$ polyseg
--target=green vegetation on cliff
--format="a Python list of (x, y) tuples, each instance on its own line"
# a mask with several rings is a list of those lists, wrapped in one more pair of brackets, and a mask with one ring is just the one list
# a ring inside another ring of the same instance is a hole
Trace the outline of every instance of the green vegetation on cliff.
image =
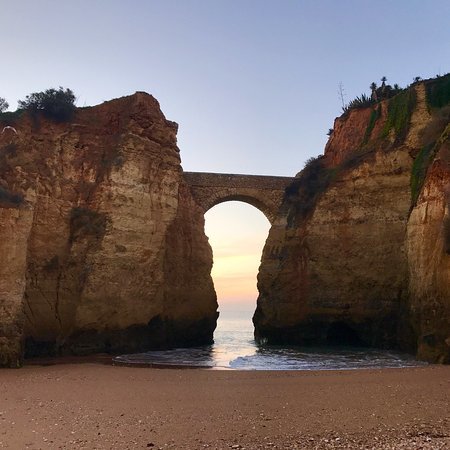
[(4, 99), (0, 97), (0, 124), (5, 125), (14, 125), (24, 112), (28, 112), (35, 120), (40, 113), (45, 117), (56, 122), (68, 122), (73, 118), (76, 108), (75, 103), (76, 97), (72, 90), (60, 87), (57, 89), (52, 88), (41, 92), (32, 93), (26, 96), (25, 100), (18, 100), (18, 108), (15, 112), (5, 111), (8, 105)]
[(368, 107), (376, 103), (375, 99), (370, 97), (363, 93), (361, 96), (358, 96), (354, 99), (350, 101), (347, 105), (343, 107), (343, 110), (344, 114), (354, 109), (359, 109)]
[(338, 165), (333, 167), (327, 167), (325, 163), (325, 156), (321, 155), (309, 158), (305, 164), (303, 170), (299, 173), (291, 184), (285, 189), (285, 202), (288, 202), (290, 210), (288, 216), (288, 226), (295, 226), (301, 221), (309, 217), (313, 211), (322, 194), (329, 188), (336, 178), (347, 171), (357, 167), (369, 158), (374, 153), (369, 149), (359, 149), (347, 155), (343, 161)]
[(9, 105), (5, 99), (1, 97), (0, 98), (0, 112), (3, 112), (7, 110), (9, 106)]
[[(371, 95), (369, 96), (364, 93), (349, 102), (348, 104), (343, 106), (343, 113), (345, 114), (354, 109), (366, 108), (383, 100), (386, 100), (395, 96), (403, 90), (397, 83), (393, 86), (386, 84), (387, 78), (383, 76), (381, 79), (382, 83), (379, 88), (376, 83), (372, 82), (370, 86), (371, 91)], [(343, 96), (342, 87), (339, 92), (342, 99)]]
[(450, 124), (447, 123), (447, 126), (442, 130), (440, 136), (437, 140), (427, 144), (423, 147), (417, 155), (412, 166), (411, 179), (411, 190), (412, 204), (415, 205), (422, 188), (428, 169), (432, 162), (436, 153), (443, 144), (450, 139)]
[(414, 205), (417, 201), (419, 195), (430, 163), (432, 159), (433, 151), (435, 144), (431, 143), (423, 147), (419, 152), (415, 159), (412, 167), (410, 184), (411, 188), (411, 192), (412, 204)]
[(26, 96), (26, 99), (18, 102), (19, 108), (20, 109), (29, 111), (32, 115), (36, 115), (38, 113), (42, 113), (47, 118), (59, 122), (65, 122), (71, 120), (75, 112), (75, 100), (76, 98), (72, 90), (59, 87), (59, 89), (50, 88), (45, 91), (32, 93)]
[(428, 105), (432, 108), (441, 108), (445, 106), (450, 103), (450, 74), (434, 79), (432, 82), (427, 82), (425, 86), (426, 86), (426, 92)]
[(324, 166), (324, 155), (319, 155), (321, 156), (309, 158), (303, 169), (294, 180), (286, 189), (285, 194), (285, 199), (289, 202), (291, 206), (288, 218), (288, 222), (289, 226), (294, 226), (296, 221), (305, 219), (313, 210), (321, 194), (326, 191), (336, 173), (336, 169), (329, 169)]
[(378, 119), (380, 118), (381, 114), (381, 107), (382, 109), (381, 103), (380, 105), (373, 109), (370, 116), (369, 121), (367, 126), (362, 144), (365, 145), (369, 140), (372, 132)]
[(13, 125), (15, 125), (19, 118), (23, 115), (24, 111), (19, 109), (13, 112), (9, 111), (7, 111), (0, 113), (0, 124), (4, 126)]
[(408, 130), (412, 113), (416, 103), (416, 95), (414, 89), (408, 89), (401, 92), (391, 99), (389, 101), (387, 118), (382, 133), (382, 137), (387, 137), (392, 129), (395, 130), (396, 140), (399, 140), (405, 137)]

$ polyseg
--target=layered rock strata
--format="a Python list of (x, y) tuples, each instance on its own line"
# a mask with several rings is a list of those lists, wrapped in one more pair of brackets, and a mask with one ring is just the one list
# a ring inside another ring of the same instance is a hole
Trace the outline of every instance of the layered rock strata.
[(72, 123), (56, 124), (40, 117), (32, 118), (26, 115), (14, 121), (15, 132), (8, 128), (0, 137), (0, 284), (0, 365), (19, 365), (24, 351), (28, 355), (135, 351), (171, 345), (203, 344), (211, 342), (216, 320), (217, 302), (210, 274), (212, 253), (203, 229), (203, 211), (194, 203), (183, 179), (176, 139), (177, 125), (165, 119), (156, 100), (148, 94), (138, 93), (94, 107), (79, 109)]
[(337, 119), (323, 156), (309, 163), (286, 192), (280, 215), (272, 227), (264, 250), (258, 279), (259, 297), (254, 319), (256, 337), (272, 343), (368, 345), (416, 351), (419, 358), (439, 362), (450, 362), (450, 257), (446, 249), (450, 249), (448, 197), (450, 191), (449, 162), (449, 76), (416, 84), (392, 98), (366, 108), (352, 110)]

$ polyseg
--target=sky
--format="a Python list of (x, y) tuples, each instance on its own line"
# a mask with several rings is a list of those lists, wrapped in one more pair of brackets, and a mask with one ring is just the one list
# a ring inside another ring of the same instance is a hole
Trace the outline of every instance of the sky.
[[(323, 152), (328, 130), (342, 109), (337, 87), (341, 82), (347, 102), (364, 92), (368, 93), (370, 83), (386, 76), (389, 82), (406, 86), (417, 76), (426, 78), (450, 72), (450, 2), (446, 0), (339, 0), (103, 0), (82, 0), (67, 2), (52, 0), (0, 0), (1, 37), (0, 97), (5, 97), (14, 110), (18, 100), (33, 92), (60, 86), (74, 89), (79, 106), (92, 105), (138, 91), (147, 91), (157, 98), (166, 117), (179, 123), (178, 141), (184, 170), (293, 176), (300, 170), (307, 159)], [(241, 295), (243, 301), (255, 303), (257, 292), (247, 290), (256, 283), (256, 273), (243, 275), (244, 268), (257, 267), (267, 234), (265, 217), (258, 211), (228, 203), (214, 208), (207, 214), (207, 228), (215, 256), (215, 271), (224, 275), (215, 285), (223, 285), (226, 274), (239, 272), (227, 288), (220, 289), (219, 301), (228, 302)], [(225, 253), (235, 250), (235, 260)], [(235, 292), (237, 285), (243, 286), (241, 294)]]

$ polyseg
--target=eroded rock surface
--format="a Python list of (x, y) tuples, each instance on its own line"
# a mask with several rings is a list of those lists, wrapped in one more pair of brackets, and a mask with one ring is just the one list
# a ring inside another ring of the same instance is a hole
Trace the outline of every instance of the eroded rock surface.
[(216, 320), (217, 303), (210, 273), (212, 261), (211, 250), (203, 230), (203, 213), (193, 202), (183, 179), (176, 139), (177, 125), (165, 119), (156, 100), (146, 93), (137, 94), (79, 110), (70, 124), (56, 124), (43, 119), (33, 120), (25, 115), (13, 124), (18, 133), (3, 133), (0, 138), (0, 220), (0, 253), (2, 257), (0, 284), (0, 363), (11, 366), (20, 360), (23, 339), (27, 355), (130, 351), (169, 345), (211, 342)]
[(443, 363), (450, 363), (450, 214), (449, 210), (450, 192), (450, 127), (448, 126), (441, 139), (436, 146), (436, 153), (429, 169), (422, 189), (408, 222), (406, 244), (409, 263), (409, 280), (411, 313), (418, 340), (418, 358)]
[(265, 248), (258, 278), (259, 298), (254, 320), (256, 336), (273, 343), (324, 344), (359, 344), (416, 351), (419, 358), (439, 362), (450, 362), (450, 271), (450, 225), (448, 208), (450, 159), (448, 123), (450, 107), (439, 103), (442, 98), (450, 100), (448, 79), (418, 83), (397, 96), (368, 108), (353, 110), (337, 119), (323, 156), (309, 164), (287, 190), (282, 207), (283, 212), (271, 228)]

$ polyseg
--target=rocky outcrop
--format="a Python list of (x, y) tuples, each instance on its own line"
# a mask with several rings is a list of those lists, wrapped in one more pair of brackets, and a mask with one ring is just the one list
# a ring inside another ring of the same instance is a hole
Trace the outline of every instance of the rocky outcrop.
[(426, 175), (424, 183), (408, 222), (406, 243), (409, 265), (409, 279), (410, 301), (412, 321), (417, 338), (418, 358), (435, 362), (450, 363), (450, 210), (450, 125), (447, 128), (436, 145), (434, 155), (430, 155), (431, 163)]
[[(433, 99), (448, 98), (441, 92), (448, 89), (448, 77), (417, 84), (394, 97), (367, 108), (353, 110), (336, 119), (333, 132), (322, 157), (309, 163), (286, 192), (280, 215), (272, 227), (264, 250), (258, 280), (259, 297), (254, 319), (256, 336), (262, 340), (274, 343), (321, 344), (359, 344), (416, 351), (419, 358), (433, 361), (448, 362), (450, 353), (450, 271), (450, 258), (445, 249), (448, 208), (445, 192), (450, 189), (448, 174), (450, 158), (444, 157), (448, 151), (448, 135), (444, 130), (448, 123), (448, 106), (433, 104)], [(427, 171), (428, 165), (434, 158), (431, 168)]]
[[(94, 107), (79, 109), (70, 123), (54, 123), (39, 116), (1, 117), (0, 154), (0, 366), (19, 366), (25, 355), (86, 354), (96, 352), (129, 352), (178, 345), (210, 344), (217, 319), (217, 302), (211, 278), (212, 254), (204, 230), (204, 209), (227, 198), (245, 200), (265, 210), (247, 191), (215, 192), (202, 206), (183, 175), (176, 140), (177, 125), (165, 119), (156, 100), (143, 92)], [(374, 106), (350, 111), (337, 119), (324, 155), (308, 163), (287, 188), (280, 208), (269, 207), (272, 226), (265, 246), (258, 279), (259, 297), (254, 319), (256, 337), (272, 343), (368, 345), (416, 351), (419, 358), (437, 362), (450, 362), (450, 127), (450, 76), (420, 83)]]
[(0, 366), (16, 367), (20, 366), (22, 357), (22, 340), (24, 320), (23, 309), (23, 303), (25, 287), (25, 283), (27, 248), (27, 240), (29, 235), (33, 217), (31, 209), (26, 206), (21, 206), (6, 205), (3, 201), (0, 210), (0, 252), (2, 256), (0, 268)]
[(13, 123), (17, 133), (8, 129), (0, 138), (0, 252), (3, 264), (0, 269), (0, 365), (15, 365), (20, 362), (24, 341), (26, 355), (132, 351), (171, 345), (211, 342), (216, 320), (217, 303), (210, 273), (212, 263), (211, 250), (203, 231), (203, 213), (193, 202), (183, 179), (176, 139), (177, 125), (165, 119), (156, 100), (144, 92), (93, 107), (79, 109), (72, 123), (58, 124), (40, 118), (22, 117)]

